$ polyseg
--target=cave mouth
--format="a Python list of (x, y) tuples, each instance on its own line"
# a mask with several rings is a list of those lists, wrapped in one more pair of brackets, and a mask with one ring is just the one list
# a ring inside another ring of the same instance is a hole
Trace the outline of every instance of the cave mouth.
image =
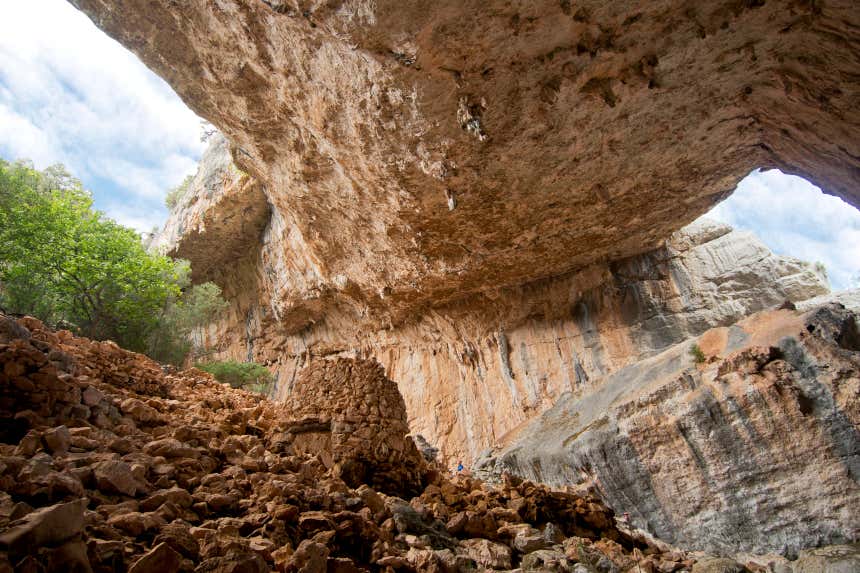
[(764, 170), (756, 169), (749, 173), (739, 184), (731, 196), (706, 213), (703, 217), (726, 223), (737, 229), (753, 232), (775, 253), (794, 257), (812, 263), (826, 275), (832, 290), (837, 291), (860, 287), (860, 211), (837, 197), (826, 194), (819, 188), (801, 177), (784, 173), (778, 169)]

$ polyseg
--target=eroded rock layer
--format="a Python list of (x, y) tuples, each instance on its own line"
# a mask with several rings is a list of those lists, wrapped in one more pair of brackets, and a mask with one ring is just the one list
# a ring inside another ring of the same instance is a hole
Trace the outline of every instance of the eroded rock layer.
[[(826, 282), (810, 264), (771, 253), (754, 235), (702, 219), (671, 238), (663, 248), (613, 264), (591, 266), (587, 271), (467, 298), (429, 311), (421, 318), (384, 329), (374, 329), (361, 308), (338, 306), (320, 310), (320, 321), (291, 335), (289, 321), (277, 315), (270, 299), (282, 275), (267, 272), (264, 260), (251, 252), (240, 265), (222, 267), (217, 277), (232, 305), (224, 318), (196, 336), (198, 341), (213, 357), (256, 360), (267, 364), (279, 375), (274, 395), (285, 400), (309, 357), (336, 354), (373, 357), (383, 365), (391, 378), (397, 380), (407, 406), (410, 428), (440, 448), (445, 459), (470, 459), (499, 440), (507, 432), (551, 406), (563, 392), (590, 387), (602, 376), (715, 326), (729, 324), (748, 314), (790, 300), (800, 301), (828, 292)], [(193, 230), (203, 225), (203, 217), (231, 219), (242, 213), (216, 195), (202, 216), (182, 209), (172, 215), (161, 243), (173, 253), (185, 253), (202, 268), (212, 268), (210, 251), (188, 248), (199, 240), (195, 230), (189, 239), (173, 230), (184, 224)], [(192, 193), (210, 198), (209, 191), (192, 189)]]
[(507, 2), (351, 0), (323, 2), (243, 0), (73, 0), (96, 24), (131, 49), (174, 87), (190, 107), (219, 127), (233, 144), (236, 162), (259, 180), (272, 212), (263, 239), (265, 268), (279, 278), (270, 300), (276, 313), (296, 332), (339, 304), (354, 305), (378, 326), (424, 313), (430, 307), (496, 286), (512, 286), (648, 251), (726, 196), (755, 167), (778, 167), (803, 176), (856, 205), (860, 159), (860, 15), (853, 0), (806, 1), (606, 2), (599, 0)]
[[(860, 512), (860, 336), (856, 315), (836, 303), (804, 313), (790, 310), (762, 312), (728, 328), (718, 328), (610, 375), (593, 390), (567, 394), (550, 410), (512, 436), (508, 445), (480, 462), (483, 470), (499, 473), (505, 471), (552, 484), (592, 481), (615, 510), (629, 513), (633, 522), (665, 540), (715, 552), (778, 552), (793, 554), (804, 547), (859, 539), (857, 516)], [(699, 365), (690, 349), (694, 342), (702, 352)]]

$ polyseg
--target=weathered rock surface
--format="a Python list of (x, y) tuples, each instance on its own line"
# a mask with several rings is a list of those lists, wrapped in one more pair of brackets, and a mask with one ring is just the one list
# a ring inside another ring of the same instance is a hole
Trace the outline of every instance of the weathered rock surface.
[(380, 492), (410, 497), (423, 491), (423, 476), (427, 467), (413, 440), (409, 438), (405, 405), (395, 383), (388, 379), (380, 365), (372, 361), (343, 359), (335, 361), (322, 361), (308, 365), (290, 391), (284, 406), (292, 420), (282, 422), (295, 451), (309, 451), (321, 456), (326, 466), (351, 487), (358, 487), (364, 482)]
[[(151, 241), (150, 248), (163, 252), (170, 251), (172, 256), (193, 260), (192, 280), (202, 282), (211, 280), (224, 283), (226, 277), (236, 276), (235, 267), (255, 261), (261, 235), (269, 220), (269, 206), (261, 184), (238, 169), (234, 164), (230, 155), (228, 143), (219, 132), (212, 135), (195, 174), (164, 227)], [(243, 267), (243, 272), (254, 272)]]
[(234, 147), (217, 138), (189, 192), (160, 240), (164, 247), (193, 261), (196, 278), (216, 279), (234, 305), (231, 316), (200, 336), (221, 355), (266, 362), (280, 374), (282, 397), (309, 355), (352, 354), (375, 357), (401, 385), (413, 428), (451, 459), (475, 454), (553, 403), (561, 393), (690, 336), (776, 303), (822, 294), (809, 270), (769, 256), (756, 241), (700, 225), (680, 259), (660, 249), (636, 258), (719, 201), (754, 166), (779, 166), (804, 175), (852, 201), (860, 153), (850, 132), (857, 123), (857, 14), (846, 1), (820, 5), (720, 2), (694, 8), (685, 3), (536, 2), (527, 6), (350, 2), (307, 6), (285, 2), (157, 2), (78, 0), (74, 2), (166, 78), (193, 108), (222, 128)]
[[(787, 310), (760, 312), (731, 327), (715, 329), (646, 360), (613, 373), (592, 388), (564, 395), (553, 408), (510, 437), (510, 444), (479, 463), (483, 470), (511, 473), (551, 484), (591, 483), (617, 512), (629, 512), (632, 523), (671, 543), (724, 554), (742, 551), (795, 555), (803, 547), (857, 540), (860, 533), (856, 517), (860, 512), (860, 338), (856, 316), (837, 303), (804, 313)], [(696, 342), (707, 360), (697, 365), (689, 349)]]
[(236, 163), (260, 181), (272, 213), (260, 243), (264, 265), (279, 277), (271, 299), (273, 312), (298, 330), (337, 304), (363, 308), (378, 326), (427, 312), (425, 307), (500, 286), (512, 286), (648, 251), (726, 196), (753, 167), (777, 167), (806, 176), (826, 190), (858, 205), (858, 160), (860, 17), (852, 0), (780, 2), (621, 2), (540, 0), (526, 4), (348, 0), (340, 2), (73, 0), (97, 25), (131, 49), (174, 87), (191, 108), (220, 128), (235, 147)]
[[(821, 2), (556, 2), (507, 3), (236, 0), (72, 0), (170, 82), (191, 107), (222, 129), (230, 142), (233, 162), (251, 178), (222, 162), (212, 167), (227, 173), (222, 190), (206, 178), (194, 183), (215, 192), (182, 205), (168, 248), (196, 260), (196, 278), (216, 279), (234, 304), (229, 316), (200, 335), (221, 355), (257, 359), (277, 370), (279, 397), (286, 397), (307, 364), (329, 355), (375, 357), (401, 386), (411, 426), (449, 459), (474, 454), (552, 405), (566, 391), (607, 397), (618, 373), (672, 344), (772, 304), (822, 294), (820, 281), (799, 263), (773, 261), (765, 274), (747, 248), (729, 248), (729, 233), (700, 229), (689, 244), (662, 241), (720, 200), (754, 167), (776, 167), (802, 175), (857, 206), (860, 111), (860, 14), (849, 0)], [(717, 438), (709, 451), (676, 459), (673, 453), (698, 436), (677, 431), (664, 445), (644, 434), (658, 461), (697, 478), (689, 491), (673, 491), (673, 477), (656, 498), (688, 520), (659, 522), (667, 538), (685, 539), (685, 527), (700, 517), (715, 551), (738, 545), (748, 510), (727, 511), (734, 498), (707, 494), (728, 491), (732, 476), (702, 472), (695, 460), (733, 459), (752, 483), (766, 481), (744, 465), (749, 456), (775, 469), (771, 445), (783, 445), (752, 409), (739, 415), (761, 433), (762, 448), (738, 453)], [(799, 441), (828, 475), (810, 534), (833, 541), (846, 531), (842, 513), (825, 516), (835, 498), (855, 495), (831, 461), (846, 455), (814, 429), (839, 424), (800, 412), (809, 429)], [(456, 570), (465, 554), (421, 538), (434, 528), (421, 528), (421, 535), (399, 531), (410, 550), (386, 557), (382, 566)], [(818, 383), (820, 376), (782, 356), (768, 356), (759, 369), (739, 376), (754, 386)], [(323, 539), (306, 538), (280, 555), (288, 568), (346, 567)], [(778, 517), (770, 543), (791, 552), (801, 531), (792, 528), (799, 511), (789, 491), (785, 508), (771, 507)], [(520, 560), (523, 567), (565, 570), (576, 543)], [(194, 499), (209, 511), (238, 512), (244, 497), (221, 491)], [(166, 423), (151, 404), (132, 404), (122, 415), (145, 427)], [(231, 442), (228, 455), (246, 471), (261, 471), (258, 454)], [(191, 471), (166, 457), (155, 466), (163, 486)], [(160, 527), (158, 519), (130, 507), (127, 521), (146, 530)], [(467, 533), (487, 522), (464, 515), (446, 523)], [(665, 572), (683, 568), (682, 559), (652, 559), (647, 567)], [(40, 448), (37, 438), (3, 429), (27, 451)], [(308, 531), (328, 526), (331, 516), (303, 515)], [(113, 443), (125, 456), (137, 451), (122, 431)], [(333, 432), (317, 436), (321, 452), (336, 451)], [(708, 416), (693, 408), (690, 423), (707, 429)], [(252, 571), (267, 549), (259, 547), (246, 562)], [(474, 544), (492, 556), (489, 534)], [(224, 554), (210, 554), (208, 569), (221, 566)], [(30, 475), (43, 472), (46, 460), (36, 457)], [(600, 556), (573, 565), (597, 568)], [(747, 259), (743, 273), (723, 272)], [(23, 393), (33, 382), (17, 374)], [(842, 447), (857, 441), (845, 429)], [(76, 407), (74, 392), (60, 401)]]
[(829, 547), (808, 550), (801, 552), (797, 561), (788, 567), (794, 573), (845, 573), (860, 571), (860, 546), (855, 544)]
[(828, 303), (833, 302), (841, 304), (850, 310), (856, 313), (860, 313), (860, 288), (836, 291), (799, 302), (797, 305), (798, 310), (809, 310)]
[[(437, 309), (420, 320), (389, 329), (361, 330), (369, 324), (351, 309), (329, 310), (324, 320), (292, 336), (287, 325), (275, 318), (265, 302), (277, 275), (251, 271), (249, 262), (221, 283), (232, 306), (224, 319), (197, 335), (197, 342), (223, 358), (252, 359), (268, 364), (279, 375), (274, 396), (284, 400), (309, 356), (338, 353), (374, 357), (398, 383), (407, 405), (410, 428), (441, 449), (444, 460), (470, 459), (509, 431), (552, 405), (562, 393), (589, 385), (591, 381), (716, 325), (727, 325), (752, 312), (791, 300), (802, 300), (828, 292), (826, 281), (817, 275), (813, 266), (791, 258), (772, 254), (755, 236), (703, 218), (673, 236), (661, 249), (620, 262), (502, 292), (498, 296), (466, 300)], [(196, 261), (193, 248), (185, 252), (183, 234), (169, 235), (180, 224), (194, 225), (197, 219), (181, 211), (171, 217), (163, 246)], [(222, 162), (204, 161), (202, 167), (228, 164), (225, 157)], [(225, 154), (224, 146), (215, 145), (210, 152)]]

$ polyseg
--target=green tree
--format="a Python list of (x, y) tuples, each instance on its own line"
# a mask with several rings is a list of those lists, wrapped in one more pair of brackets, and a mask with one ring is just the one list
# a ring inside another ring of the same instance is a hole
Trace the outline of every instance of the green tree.
[(159, 361), (180, 365), (192, 348), (191, 337), (193, 329), (201, 327), (212, 321), (229, 306), (221, 296), (221, 288), (210, 282), (187, 287), (187, 279), (183, 277), (182, 284), (185, 289), (180, 297), (169, 300), (160, 318), (158, 327), (151, 336), (148, 351), (149, 355)]
[(92, 197), (62, 165), (54, 165), (41, 172), (26, 162), (9, 163), (0, 159), (0, 309), (33, 315), (52, 325), (66, 327), (93, 339), (112, 339), (125, 348), (146, 353), (160, 361), (181, 365), (191, 347), (190, 338), (192, 330), (214, 319), (227, 305), (221, 297), (221, 289), (212, 283), (190, 286), (190, 264), (147, 251), (137, 232), (120, 225), (93, 209)]
[(143, 352), (166, 303), (180, 295), (180, 274), (185, 271), (171, 259), (146, 252), (137, 233), (118, 224), (94, 209), (91, 195), (61, 166), (54, 166), (41, 173), (23, 161), (13, 164), (0, 160), (0, 306), (12, 311), (32, 314), (51, 324), (64, 323), (85, 336), (97, 339), (111, 339), (129, 349)]

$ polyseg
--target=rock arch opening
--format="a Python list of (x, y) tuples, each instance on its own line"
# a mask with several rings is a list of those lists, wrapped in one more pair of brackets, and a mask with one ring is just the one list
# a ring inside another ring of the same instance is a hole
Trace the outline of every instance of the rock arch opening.
[(860, 287), (860, 212), (856, 208), (837, 197), (823, 193), (821, 189), (799, 176), (789, 175), (776, 169), (767, 171), (755, 170), (742, 180), (731, 196), (703, 216), (726, 223), (737, 229), (754, 232), (774, 253), (795, 257), (814, 264), (816, 269), (827, 277), (830, 287), (835, 291)]

